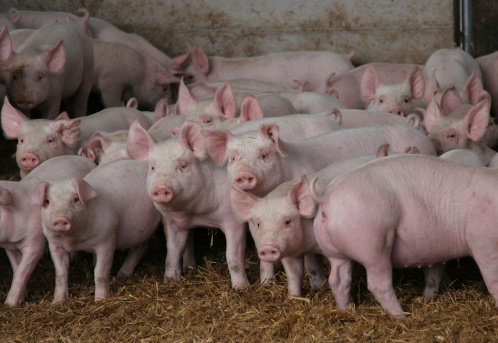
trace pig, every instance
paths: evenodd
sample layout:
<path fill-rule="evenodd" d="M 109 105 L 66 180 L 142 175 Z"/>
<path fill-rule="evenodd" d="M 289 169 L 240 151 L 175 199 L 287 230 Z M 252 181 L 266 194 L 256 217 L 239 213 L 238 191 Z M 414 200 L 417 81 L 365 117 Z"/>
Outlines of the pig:
<path fill-rule="evenodd" d="M 495 193 L 498 186 L 495 170 L 458 164 L 429 156 L 415 155 L 400 155 L 376 160 L 359 167 L 333 180 L 323 192 L 315 192 L 313 180 L 307 193 L 303 192 L 297 196 L 304 199 L 307 195 L 312 201 L 301 205 L 302 210 L 316 214 L 314 221 L 314 234 L 321 249 L 330 262 L 332 270 L 329 277 L 329 283 L 333 291 L 338 310 L 346 310 L 351 300 L 352 260 L 362 263 L 366 270 L 368 287 L 382 307 L 393 316 L 400 318 L 406 317 L 394 293 L 392 281 L 392 268 L 401 268 L 440 265 L 449 260 L 471 255 L 479 267 L 489 291 L 497 301 L 498 270 L 495 244 L 497 240 L 495 227 L 498 217 Z"/>
<path fill-rule="evenodd" d="M 425 113 L 424 118 L 425 125 L 429 133 L 428 137 L 433 143 L 439 156 L 440 155 L 450 150 L 463 148 L 472 150 L 481 156 L 485 164 L 487 165 L 496 152 L 489 148 L 489 146 L 494 146 L 498 137 L 498 131 L 496 125 L 490 118 L 489 113 L 489 103 L 484 100 L 475 105 L 463 105 L 446 117 L 435 100 L 430 103 Z"/>
<path fill-rule="evenodd" d="M 132 97 L 137 98 L 140 107 L 146 110 L 154 110 L 158 101 L 165 98 L 172 103 L 171 84 L 181 81 L 176 77 L 169 73 L 166 69 L 153 59 L 123 44 L 107 42 L 99 40 L 93 39 L 92 42 L 94 54 L 94 63 L 92 89 L 95 92 L 100 92 L 103 103 L 105 107 L 116 107 L 120 106 L 122 101 L 127 101 Z"/>
<path fill-rule="evenodd" d="M 71 23 L 56 23 L 47 25 L 32 33 L 22 45 L 18 47 L 18 51 L 13 51 L 11 39 L 6 27 L 0 33 L 0 69 L 6 72 L 6 84 L 8 97 L 16 106 L 27 114 L 34 110 L 39 110 L 44 118 L 53 119 L 58 116 L 61 100 L 65 103 L 67 110 L 72 116 L 78 117 L 86 115 L 88 97 L 91 89 L 93 66 L 93 51 L 90 39 L 80 27 Z"/>
<path fill-rule="evenodd" d="M 165 279 L 177 279 L 181 273 L 181 255 L 186 246 L 190 229 L 200 226 L 220 228 L 226 236 L 226 258 L 231 277 L 232 287 L 238 289 L 247 287 L 249 283 L 246 276 L 244 259 L 246 244 L 245 226 L 238 221 L 230 206 L 229 193 L 229 184 L 227 180 L 226 169 L 218 164 L 208 156 L 201 132 L 201 127 L 198 123 L 186 121 L 177 135 L 168 140 L 157 143 L 140 125 L 134 124 L 130 127 L 128 151 L 131 157 L 141 162 L 148 161 L 149 169 L 147 177 L 147 192 L 161 214 L 167 239 L 167 249 Z"/>
<path fill-rule="evenodd" d="M 35 171 L 19 182 L 9 181 L 0 181 L 0 246 L 5 249 L 12 266 L 14 274 L 11 287 L 5 303 L 10 306 L 17 306 L 24 301 L 26 294 L 26 284 L 37 264 L 44 254 L 46 246 L 46 242 L 42 229 L 40 208 L 30 204 L 31 196 L 37 184 L 43 181 L 50 182 L 68 177 L 83 177 L 95 168 L 95 164 L 86 158 L 75 156 L 61 156 L 44 163 Z"/>
<path fill-rule="evenodd" d="M 207 148 L 212 157 L 219 163 L 228 162 L 227 166 L 229 181 L 239 188 L 259 196 L 263 196 L 282 183 L 299 177 L 304 174 L 310 174 L 323 168 L 329 164 L 344 158 L 376 153 L 377 147 L 384 144 L 390 144 L 392 151 L 403 151 L 408 147 L 415 146 L 422 154 L 435 155 L 434 147 L 429 139 L 421 132 L 407 126 L 388 125 L 340 130 L 327 134 L 297 142 L 287 142 L 279 137 L 279 126 L 275 124 L 261 124 L 258 132 L 252 131 L 237 135 L 224 130 L 213 130 L 203 129 L 203 133 Z"/>
<path fill-rule="evenodd" d="M 202 98 L 196 99 L 182 81 L 179 90 L 178 100 L 174 110 L 176 114 L 186 115 L 187 120 L 195 121 L 206 125 L 227 118 L 233 118 L 240 114 L 240 108 L 243 101 L 252 92 L 234 92 L 229 81 L 218 89 L 213 97 Z M 255 96 L 258 103 L 266 117 L 273 117 L 297 113 L 297 111 L 287 99 L 278 95 L 270 94 L 259 94 Z"/>
<path fill-rule="evenodd" d="M 444 89 L 454 86 L 459 90 L 464 89 L 466 83 L 472 73 L 474 73 L 478 79 L 482 80 L 482 74 L 478 63 L 470 54 L 459 48 L 453 49 L 439 49 L 432 53 L 427 60 L 424 67 L 424 76 L 426 80 L 433 77 L 437 80 L 441 88 Z M 428 87 L 424 96 L 427 103 L 432 99 L 433 89 Z"/>
<path fill-rule="evenodd" d="M 145 178 L 148 168 L 146 164 L 128 160 L 114 162 L 97 168 L 82 178 L 72 178 L 49 183 L 43 182 L 36 186 L 31 199 L 31 203 L 41 207 L 41 218 L 44 234 L 47 238 L 50 252 L 56 271 L 56 283 L 53 303 L 64 302 L 68 297 L 68 277 L 70 254 L 81 250 L 94 253 L 96 257 L 95 274 L 95 301 L 107 298 L 109 294 L 109 279 L 115 249 L 131 249 L 117 275 L 127 277 L 131 275 L 147 247 L 147 243 L 158 227 L 160 216 L 156 210 L 146 190 Z"/>
<path fill-rule="evenodd" d="M 493 116 L 496 117 L 498 116 L 498 52 L 494 52 L 494 53 L 476 58 L 478 64 L 482 73 L 482 79 L 485 89 L 489 92 L 491 99 L 491 105 Z"/>
<path fill-rule="evenodd" d="M 368 66 L 362 76 L 360 88 L 362 97 L 370 102 L 366 109 L 373 111 L 382 111 L 404 116 L 415 112 L 416 105 L 415 100 L 423 98 L 425 83 L 423 75 L 418 66 L 413 66 L 405 80 L 401 83 L 392 84 L 382 83 L 379 75 L 372 66 Z"/>
<path fill-rule="evenodd" d="M 18 138 L 18 143 L 16 154 L 16 160 L 20 169 L 21 179 L 43 162 L 56 156 L 76 154 L 82 143 L 90 138 L 95 131 L 102 130 L 114 130 L 128 129 L 134 120 L 139 120 L 144 127 L 148 128 L 148 122 L 141 112 L 130 108 L 109 108 L 97 113 L 77 119 L 70 119 L 66 112 L 61 113 L 55 120 L 41 119 L 30 120 L 10 104 L 6 97 L 1 115 L 1 124 L 7 138 Z"/>
<path fill-rule="evenodd" d="M 384 83 L 389 84 L 402 84 L 413 71 L 413 67 L 423 67 L 413 64 L 400 64 L 378 63 L 369 63 L 353 69 L 341 74 L 333 75 L 327 80 L 326 89 L 326 93 L 331 94 L 335 94 L 339 100 L 346 104 L 349 109 L 366 109 L 371 101 L 363 98 L 361 94 L 361 81 L 365 72 L 369 68 L 373 68 Z"/>
<path fill-rule="evenodd" d="M 347 55 L 342 55 L 327 51 L 307 51 L 275 53 L 253 57 L 235 58 L 227 58 L 215 56 L 208 57 L 198 45 L 190 49 L 192 57 L 192 63 L 185 68 L 185 81 L 189 83 L 205 80 L 217 80 L 249 77 L 283 84 L 299 90 L 300 85 L 309 82 L 308 91 L 325 92 L 326 80 L 331 73 L 339 74 L 354 69 L 350 59 L 354 56 L 354 52 Z"/>

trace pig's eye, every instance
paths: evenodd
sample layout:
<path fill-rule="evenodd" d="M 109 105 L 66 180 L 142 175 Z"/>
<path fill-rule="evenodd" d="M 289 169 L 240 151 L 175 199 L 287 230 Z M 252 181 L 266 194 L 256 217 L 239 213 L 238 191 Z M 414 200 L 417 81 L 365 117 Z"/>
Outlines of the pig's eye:
<path fill-rule="evenodd" d="M 76 204 L 80 202 L 80 200 L 78 196 L 75 196 L 73 200 L 73 203 Z"/>
<path fill-rule="evenodd" d="M 162 87 L 163 92 L 166 93 L 168 92 L 168 87 Z"/>
<path fill-rule="evenodd" d="M 47 139 L 47 143 L 53 143 L 54 141 L 55 140 L 51 137 L 48 137 Z"/>
<path fill-rule="evenodd" d="M 183 161 L 180 165 L 180 168 L 182 172 L 186 171 L 188 168 L 188 164 L 184 162 Z"/>
<path fill-rule="evenodd" d="M 49 203 L 50 205 L 50 203 L 49 199 L 46 199 L 45 203 L 48 205 Z"/>
<path fill-rule="evenodd" d="M 261 155 L 261 159 L 266 162 L 267 160 L 268 162 L 269 156 L 269 155 L 265 153 L 262 153 Z"/>
<path fill-rule="evenodd" d="M 448 138 L 454 138 L 455 136 L 455 134 L 451 133 L 449 135 L 448 133 Z"/>
<path fill-rule="evenodd" d="M 324 211 L 322 211 L 321 214 L 323 218 L 326 218 L 326 215 Z"/>
<path fill-rule="evenodd" d="M 155 171 L 155 166 L 150 166 L 150 170 L 153 171 Z"/>
<path fill-rule="evenodd" d="M 202 123 L 209 124 L 212 122 L 212 118 L 206 118 L 202 121 L 204 122 Z"/>
<path fill-rule="evenodd" d="M 232 157 L 231 160 L 233 163 L 235 161 L 235 157 Z"/>
<path fill-rule="evenodd" d="M 383 99 L 379 99 L 379 103 L 383 104 L 382 103 L 384 102 Z"/>
<path fill-rule="evenodd" d="M 405 103 L 408 103 L 409 101 L 408 97 L 405 97 L 404 100 Z"/>
<path fill-rule="evenodd" d="M 286 227 L 289 227 L 291 225 L 292 221 L 289 217 L 288 220 L 287 218 L 284 222 L 284 226 Z"/>
<path fill-rule="evenodd" d="M 260 223 L 258 222 L 257 221 L 256 226 L 259 230 L 260 226 Z"/>
<path fill-rule="evenodd" d="M 24 142 L 24 139 L 20 139 L 19 142 L 22 143 Z"/>

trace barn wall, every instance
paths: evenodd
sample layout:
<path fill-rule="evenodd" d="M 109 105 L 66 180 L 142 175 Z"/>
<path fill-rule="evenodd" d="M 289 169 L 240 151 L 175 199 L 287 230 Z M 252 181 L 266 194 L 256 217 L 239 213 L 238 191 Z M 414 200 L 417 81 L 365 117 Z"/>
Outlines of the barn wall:
<path fill-rule="evenodd" d="M 200 45 L 209 54 L 229 57 L 240 56 L 251 56 L 281 51 L 306 50 L 329 50 L 344 53 L 350 52 L 352 44 L 357 47 L 357 54 L 353 61 L 357 64 L 370 62 L 423 63 L 434 50 L 453 46 L 454 24 L 453 0 L 327 0 L 250 0 L 52 0 L 1 0 L 0 11 L 4 12 L 13 7 L 26 10 L 45 10 L 70 12 L 76 14 L 78 8 L 85 7 L 90 11 L 91 15 L 105 19 L 126 31 L 140 34 L 169 55 L 175 56 L 185 52 L 185 41 Z"/>

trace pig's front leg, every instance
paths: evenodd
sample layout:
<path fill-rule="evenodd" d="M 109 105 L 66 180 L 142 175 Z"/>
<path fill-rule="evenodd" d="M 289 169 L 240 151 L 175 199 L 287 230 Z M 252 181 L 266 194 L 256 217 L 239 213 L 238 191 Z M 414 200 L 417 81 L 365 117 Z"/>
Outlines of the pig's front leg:
<path fill-rule="evenodd" d="M 236 289 L 242 289 L 248 287 L 249 284 L 245 270 L 245 260 L 246 238 L 245 226 L 244 224 L 232 222 L 229 227 L 229 229 L 224 229 L 228 226 L 223 226 L 223 230 L 226 238 L 226 255 L 228 267 L 231 275 L 231 279 L 232 287 Z"/>
<path fill-rule="evenodd" d="M 352 280 L 352 261 L 348 259 L 339 259 L 329 258 L 331 269 L 329 277 L 329 284 L 333 292 L 336 303 L 337 308 L 341 310 L 347 310 L 349 304 L 352 300 L 350 293 L 351 284 Z"/>
<path fill-rule="evenodd" d="M 289 296 L 294 296 L 301 297 L 301 286 L 303 278 L 304 272 L 304 263 L 303 257 L 286 257 L 282 259 L 282 263 L 284 267 L 287 278 L 288 286 L 288 292 Z"/>
<path fill-rule="evenodd" d="M 22 254 L 21 260 L 16 269 L 15 270 L 10 290 L 7 297 L 5 303 L 10 306 L 16 306 L 23 302 L 25 298 L 26 294 L 26 285 L 29 278 L 36 266 L 38 262 L 43 255 L 44 245 L 41 250 L 26 249 Z"/>
<path fill-rule="evenodd" d="M 56 274 L 55 285 L 54 297 L 53 304 L 64 302 L 68 297 L 68 276 L 70 260 L 70 253 L 62 247 L 52 243 L 49 243 L 49 247 L 51 256 L 54 264 Z"/>
<path fill-rule="evenodd" d="M 95 251 L 96 257 L 97 262 L 94 270 L 95 286 L 95 301 L 98 301 L 107 298 L 109 294 L 109 282 L 111 269 L 114 255 L 115 247 L 113 243 L 97 247 Z"/>
<path fill-rule="evenodd" d="M 267 262 L 260 260 L 260 279 L 262 284 L 266 283 L 270 283 L 273 279 L 275 274 L 274 269 L 275 269 L 274 265 L 275 264 L 271 262 Z"/>
<path fill-rule="evenodd" d="M 190 229 L 188 233 L 188 238 L 185 249 L 183 255 L 183 267 L 186 268 L 196 269 L 196 264 L 194 252 L 194 232 Z"/>
<path fill-rule="evenodd" d="M 327 279 L 323 272 L 323 265 L 322 261 L 323 257 L 321 254 L 309 253 L 311 254 L 305 254 L 304 258 L 304 262 L 305 268 L 309 278 L 310 282 L 312 288 L 318 288 L 322 287 Z"/>
<path fill-rule="evenodd" d="M 115 82 L 111 80 L 102 82 L 98 85 L 101 93 L 102 100 L 106 108 L 107 107 L 120 107 L 123 93 L 123 88 L 120 86 L 115 84 Z"/>
<path fill-rule="evenodd" d="M 165 279 L 171 279 L 178 281 L 182 271 L 181 266 L 181 258 L 186 246 L 189 236 L 189 230 L 185 230 L 179 229 L 177 225 L 173 221 L 167 220 L 163 218 L 164 227 L 166 239 L 167 246 L 167 250 L 165 272 Z"/>

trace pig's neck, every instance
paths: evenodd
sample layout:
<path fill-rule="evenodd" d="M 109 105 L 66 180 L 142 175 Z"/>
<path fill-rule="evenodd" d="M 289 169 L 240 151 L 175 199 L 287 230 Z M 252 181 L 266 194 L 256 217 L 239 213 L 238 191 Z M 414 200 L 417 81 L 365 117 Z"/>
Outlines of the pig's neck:
<path fill-rule="evenodd" d="M 475 152 L 481 156 L 482 156 L 482 159 L 486 166 L 487 166 L 493 157 L 496 153 L 497 152 L 488 147 L 480 143 L 473 141 L 469 141 L 469 144 L 468 149 L 469 149 Z"/>
<path fill-rule="evenodd" d="M 303 217 L 301 221 L 303 228 L 304 233 L 303 246 L 304 250 L 302 250 L 308 253 L 322 253 L 322 251 L 319 246 L 317 242 L 316 237 L 314 233 L 314 229 L 313 225 L 314 221 L 314 218 L 305 218 Z"/>
<path fill-rule="evenodd" d="M 315 145 L 311 142 L 304 141 L 293 143 L 281 142 L 281 143 L 288 156 L 282 159 L 283 161 L 283 178 L 281 182 L 289 181 L 300 177 L 304 174 L 309 175 L 324 167 L 330 163 L 323 162 L 325 161 L 321 156 L 325 154 L 324 150 L 317 145 Z"/>

